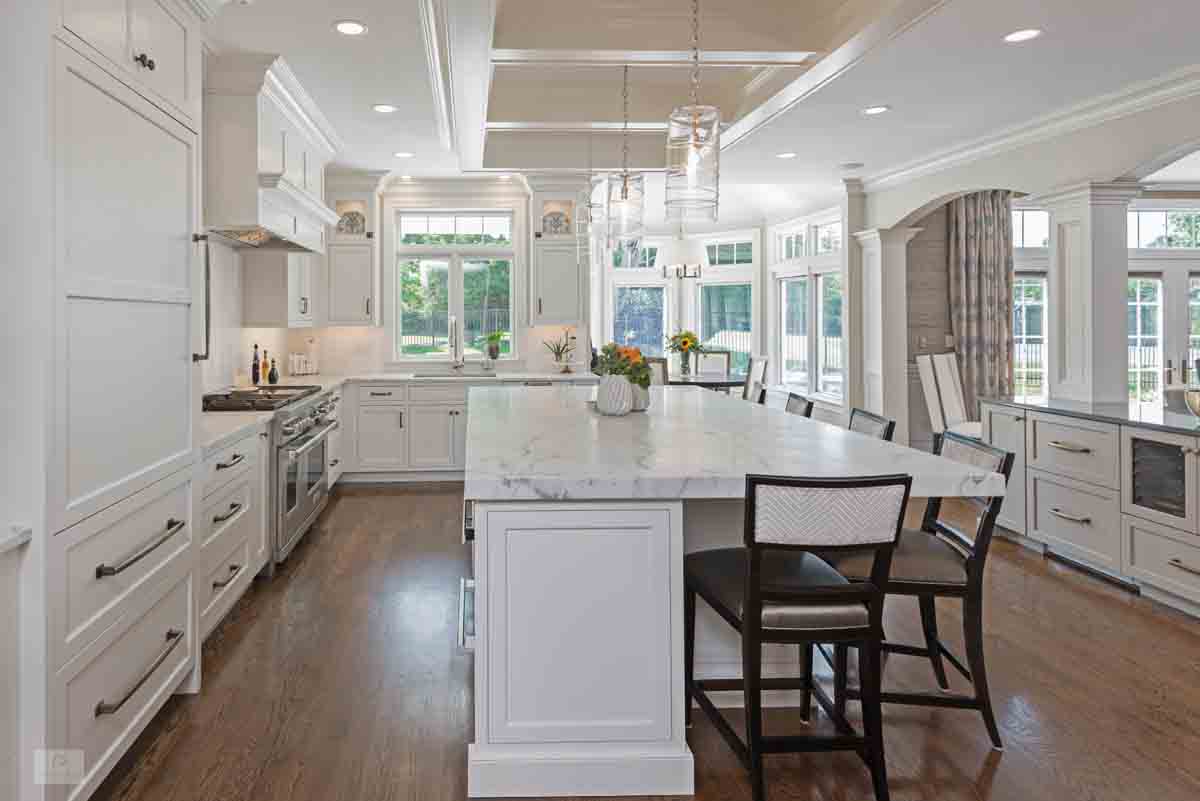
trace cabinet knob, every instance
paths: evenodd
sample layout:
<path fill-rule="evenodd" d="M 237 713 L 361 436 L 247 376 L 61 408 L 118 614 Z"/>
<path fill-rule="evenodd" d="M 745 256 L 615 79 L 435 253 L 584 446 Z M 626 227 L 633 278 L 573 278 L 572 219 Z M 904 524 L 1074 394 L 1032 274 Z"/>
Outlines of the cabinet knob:
<path fill-rule="evenodd" d="M 155 61 L 145 53 L 139 53 L 134 59 L 134 61 L 143 67 L 151 71 L 154 71 L 156 67 Z"/>

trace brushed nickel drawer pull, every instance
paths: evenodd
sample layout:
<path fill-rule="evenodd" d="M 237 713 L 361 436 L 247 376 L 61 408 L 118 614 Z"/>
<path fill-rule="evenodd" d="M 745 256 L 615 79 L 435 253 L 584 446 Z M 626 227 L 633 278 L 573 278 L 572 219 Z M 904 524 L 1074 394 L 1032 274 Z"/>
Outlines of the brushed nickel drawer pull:
<path fill-rule="evenodd" d="M 216 590 L 225 588 L 235 580 L 241 571 L 242 567 L 241 565 L 229 565 L 230 575 L 223 581 L 216 581 L 212 582 L 212 588 Z"/>
<path fill-rule="evenodd" d="M 393 394 L 391 391 L 383 392 L 372 391 L 368 394 L 372 397 L 389 397 Z"/>
<path fill-rule="evenodd" d="M 1185 572 L 1195 575 L 1200 576 L 1200 569 L 1189 566 L 1180 559 L 1178 558 L 1172 558 L 1167 561 L 1169 565 Z"/>
<path fill-rule="evenodd" d="M 160 535 L 142 548 L 122 560 L 117 564 L 113 566 L 102 563 L 96 567 L 95 572 L 96 579 L 118 575 L 147 556 L 165 543 L 186 526 L 186 521 L 170 518 L 167 522 L 166 530 Z"/>
<path fill-rule="evenodd" d="M 229 509 L 224 515 L 217 515 L 212 518 L 213 525 L 228 521 L 240 512 L 243 507 L 242 502 L 235 502 L 230 504 Z"/>
<path fill-rule="evenodd" d="M 184 636 L 184 632 L 176 629 L 169 629 L 166 634 L 167 644 L 142 675 L 122 696 L 116 703 L 110 703 L 102 700 L 97 703 L 94 710 L 94 717 L 98 718 L 102 716 L 114 714 L 119 711 L 146 682 L 150 679 L 153 674 L 166 660 Z"/>
<path fill-rule="evenodd" d="M 1052 448 L 1057 448 L 1061 451 L 1065 451 L 1068 453 L 1091 453 L 1093 449 L 1078 445 L 1071 442 L 1063 442 L 1053 439 L 1046 443 Z"/>
<path fill-rule="evenodd" d="M 1086 525 L 1091 525 L 1091 517 L 1077 516 L 1066 513 L 1057 508 L 1050 508 L 1050 513 L 1058 517 L 1068 521 Z"/>
<path fill-rule="evenodd" d="M 216 470 L 222 470 L 229 469 L 244 461 L 245 457 L 243 454 L 236 454 L 235 452 L 229 462 L 218 462 L 215 467 Z"/>

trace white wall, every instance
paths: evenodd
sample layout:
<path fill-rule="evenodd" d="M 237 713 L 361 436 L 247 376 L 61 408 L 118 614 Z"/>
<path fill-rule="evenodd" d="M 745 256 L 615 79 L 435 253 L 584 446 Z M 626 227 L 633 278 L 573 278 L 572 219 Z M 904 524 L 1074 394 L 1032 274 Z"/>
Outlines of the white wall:
<path fill-rule="evenodd" d="M 242 322 L 243 292 L 241 258 L 237 251 L 216 239 L 210 241 L 210 259 L 212 287 L 212 336 L 210 361 L 202 363 L 203 387 L 206 392 L 216 391 L 234 383 L 236 368 L 248 369 L 250 354 L 244 350 L 242 338 Z"/>

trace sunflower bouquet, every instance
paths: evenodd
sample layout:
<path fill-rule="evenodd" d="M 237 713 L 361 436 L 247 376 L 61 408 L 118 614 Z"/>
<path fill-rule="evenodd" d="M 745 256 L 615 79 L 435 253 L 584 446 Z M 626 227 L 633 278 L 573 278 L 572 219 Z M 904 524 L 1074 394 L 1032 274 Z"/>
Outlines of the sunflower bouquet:
<path fill-rule="evenodd" d="M 623 375 L 633 384 L 645 388 L 649 387 L 651 380 L 650 369 L 639 349 L 635 347 L 620 346 L 610 342 L 602 348 L 599 356 L 596 372 L 601 375 Z"/>
<path fill-rule="evenodd" d="M 693 331 L 683 330 L 668 338 L 666 345 L 668 351 L 680 354 L 680 367 L 683 374 L 690 374 L 691 358 L 692 353 L 698 354 L 703 351 L 699 338 Z"/>

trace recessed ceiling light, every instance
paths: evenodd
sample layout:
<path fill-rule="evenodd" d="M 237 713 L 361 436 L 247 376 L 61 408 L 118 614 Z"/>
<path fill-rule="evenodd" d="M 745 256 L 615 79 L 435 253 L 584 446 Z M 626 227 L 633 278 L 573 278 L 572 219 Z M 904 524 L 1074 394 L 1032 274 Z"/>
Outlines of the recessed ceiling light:
<path fill-rule="evenodd" d="M 391 114 L 397 111 L 399 107 L 389 104 L 375 104 L 372 109 L 379 113 Z"/>
<path fill-rule="evenodd" d="M 401 181 L 410 181 L 412 180 L 412 176 L 410 175 L 401 175 L 400 178 Z"/>
<path fill-rule="evenodd" d="M 876 105 L 864 108 L 861 113 L 867 116 L 874 116 L 886 113 L 892 109 L 889 105 Z"/>
<path fill-rule="evenodd" d="M 412 158 L 416 155 L 412 152 L 400 151 L 394 153 L 394 157 L 401 159 L 408 159 Z"/>
<path fill-rule="evenodd" d="M 334 23 L 334 29 L 339 33 L 349 36 L 357 36 L 365 34 L 368 30 L 366 25 L 360 22 L 352 20 L 341 20 Z"/>
<path fill-rule="evenodd" d="M 1042 31 L 1038 29 L 1021 29 L 1004 36 L 1004 41 L 1008 43 L 1020 43 L 1029 41 L 1037 38 L 1042 35 Z"/>
<path fill-rule="evenodd" d="M 509 181 L 512 177 L 508 174 L 501 174 L 498 176 L 498 180 L 503 181 Z"/>
<path fill-rule="evenodd" d="M 841 170 L 846 171 L 851 171 L 860 169 L 866 166 L 861 162 L 846 162 L 838 165 Z"/>
<path fill-rule="evenodd" d="M 792 159 L 796 158 L 798 154 L 795 152 L 789 152 L 776 153 L 776 157 L 780 159 Z"/>

